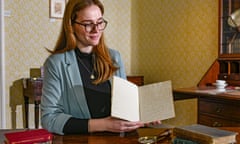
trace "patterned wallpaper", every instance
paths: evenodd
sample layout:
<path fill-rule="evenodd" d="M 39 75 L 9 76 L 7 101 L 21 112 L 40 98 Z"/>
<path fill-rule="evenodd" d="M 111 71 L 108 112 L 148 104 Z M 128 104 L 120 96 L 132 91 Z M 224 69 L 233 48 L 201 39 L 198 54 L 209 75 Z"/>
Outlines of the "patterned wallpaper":
<path fill-rule="evenodd" d="M 109 24 L 105 32 L 105 36 L 108 46 L 120 51 L 124 60 L 127 74 L 130 75 L 144 75 L 146 84 L 158 81 L 172 80 L 173 88 L 195 86 L 217 56 L 218 20 L 218 1 L 206 0 L 129 0 L 114 1 L 112 0 L 102 0 L 105 6 L 105 19 L 108 19 Z M 61 25 L 61 20 L 49 19 L 49 0 L 5 0 L 5 10 L 11 10 L 11 17 L 5 17 L 5 31 L 6 77 L 6 100 L 8 128 L 13 127 L 19 128 L 23 127 L 23 99 L 21 87 L 21 78 L 30 76 L 30 68 L 36 68 L 40 67 L 48 56 L 45 47 L 49 48 L 53 48 Z M 175 102 L 176 118 L 166 121 L 166 123 L 178 124 L 183 124 L 196 122 L 196 100 L 187 100 Z M 33 105 L 30 106 L 30 127 L 33 127 Z"/>
<path fill-rule="evenodd" d="M 144 75 L 147 83 L 150 83 L 154 81 L 160 81 L 169 79 L 173 81 L 173 87 L 189 87 L 197 84 L 203 75 L 217 57 L 218 41 L 218 1 L 206 0 L 153 0 L 135 0 L 133 4 L 133 14 L 134 14 L 132 26 L 134 41 L 132 48 L 133 48 L 135 52 L 133 57 L 132 62 L 134 66 L 137 65 L 137 70 L 135 67 L 131 67 L 134 73 L 140 73 Z M 134 58 L 137 55 L 137 59 Z"/>
<path fill-rule="evenodd" d="M 171 80 L 174 88 L 196 86 L 197 84 L 210 66 L 217 57 L 218 49 L 218 0 L 137 0 L 132 0 L 132 44 L 131 69 L 131 73 L 144 75 L 145 79 L 145 83 L 150 83 L 158 81 Z M 177 125 L 189 124 L 197 122 L 197 99 L 187 100 L 175 102 L 176 117 L 172 119 L 163 122 L 166 123 Z"/>
<path fill-rule="evenodd" d="M 23 109 L 22 105 L 23 101 L 22 90 L 22 83 L 21 78 L 30 77 L 30 68 L 38 68 L 43 65 L 43 63 L 48 55 L 48 53 L 45 48 L 52 48 L 57 38 L 58 33 L 61 25 L 61 20 L 53 20 L 49 19 L 49 0 L 5 0 L 5 10 L 11 11 L 11 15 L 9 17 L 5 17 L 5 46 L 6 44 L 5 52 L 6 86 L 7 101 L 6 103 L 7 109 L 7 123 L 9 128 L 11 125 L 18 128 L 22 127 L 24 118 L 22 113 Z M 30 109 L 30 115 L 31 113 L 30 119 L 32 119 L 33 115 L 33 109 Z M 33 120 L 30 120 L 31 121 L 30 125 L 33 125 Z M 14 121 L 14 117 L 16 117 L 16 121 Z"/>

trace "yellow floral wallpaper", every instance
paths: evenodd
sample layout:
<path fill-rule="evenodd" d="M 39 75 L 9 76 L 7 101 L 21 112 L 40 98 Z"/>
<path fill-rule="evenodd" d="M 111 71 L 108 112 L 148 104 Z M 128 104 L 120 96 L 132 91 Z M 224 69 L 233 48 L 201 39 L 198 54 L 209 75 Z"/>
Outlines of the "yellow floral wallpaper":
<path fill-rule="evenodd" d="M 49 19 L 49 0 L 5 0 L 5 10 L 11 11 L 11 15 L 5 18 L 5 51 L 6 87 L 6 91 L 7 127 L 19 128 L 23 127 L 24 116 L 23 115 L 23 100 L 21 82 L 23 81 L 20 79 L 30 76 L 30 68 L 38 68 L 43 65 L 43 63 L 48 55 L 48 53 L 45 48 L 51 48 L 53 47 L 60 29 L 61 24 L 61 20 L 55 20 Z M 31 114 L 30 119 L 31 123 L 30 124 L 33 128 L 33 109 L 31 105 L 30 114 Z"/>
<path fill-rule="evenodd" d="M 132 43 L 132 48 L 134 52 L 132 59 L 133 66 L 137 65 L 137 70 L 135 67 L 131 67 L 133 73 L 140 73 L 144 75 L 147 83 L 150 83 L 154 81 L 168 80 L 169 79 L 173 81 L 173 87 L 189 87 L 197 84 L 203 75 L 217 57 L 218 41 L 218 0 L 140 0 L 136 0 L 132 2 L 133 8 L 133 18 L 132 27 L 134 43 Z M 137 59 L 134 59 L 136 55 Z"/>
<path fill-rule="evenodd" d="M 132 0 L 132 21 L 131 25 L 132 35 L 131 34 L 132 40 L 131 47 L 132 51 L 131 58 L 131 73 L 144 75 L 145 83 L 149 83 L 167 80 L 172 80 L 173 87 L 175 88 L 196 86 L 197 84 L 216 58 L 218 53 L 218 0 Z M 195 123 L 197 122 L 197 102 L 196 98 L 191 100 L 177 101 L 175 104 L 176 118 L 164 121 L 164 123 L 179 125 Z"/>
<path fill-rule="evenodd" d="M 124 60 L 127 74 L 130 75 L 144 75 L 145 83 L 150 83 L 158 81 L 171 80 L 174 88 L 195 86 L 213 62 L 217 57 L 218 41 L 218 0 L 207 0 L 102 0 L 105 6 L 105 19 L 108 19 L 109 24 L 105 32 L 106 41 L 109 47 L 116 49 L 120 51 Z M 21 87 L 21 79 L 25 77 L 30 77 L 30 68 L 39 68 L 47 58 L 48 54 L 45 48 L 53 48 L 57 38 L 61 24 L 61 19 L 49 19 L 49 0 L 5 0 L 5 10 L 11 11 L 11 15 L 5 18 L 5 45 L 6 93 L 6 100 L 7 128 L 22 128 L 25 120 L 23 113 L 23 99 Z M 175 102 L 176 118 L 164 122 L 176 125 L 195 123 L 197 114 L 196 99 Z M 30 127 L 34 127 L 33 120 L 33 105 L 30 106 Z"/>

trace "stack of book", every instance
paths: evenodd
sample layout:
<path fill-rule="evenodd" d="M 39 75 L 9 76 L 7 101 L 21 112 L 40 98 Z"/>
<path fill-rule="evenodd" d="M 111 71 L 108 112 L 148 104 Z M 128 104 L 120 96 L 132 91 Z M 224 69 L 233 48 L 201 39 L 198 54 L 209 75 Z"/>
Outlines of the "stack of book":
<path fill-rule="evenodd" d="M 175 127 L 173 130 L 173 134 L 175 138 L 173 142 L 175 144 L 217 144 L 231 144 L 236 143 L 236 135 L 239 133 L 235 132 L 229 131 L 211 127 L 206 126 L 198 124 L 193 124 L 195 125 L 191 125 L 179 127 Z"/>

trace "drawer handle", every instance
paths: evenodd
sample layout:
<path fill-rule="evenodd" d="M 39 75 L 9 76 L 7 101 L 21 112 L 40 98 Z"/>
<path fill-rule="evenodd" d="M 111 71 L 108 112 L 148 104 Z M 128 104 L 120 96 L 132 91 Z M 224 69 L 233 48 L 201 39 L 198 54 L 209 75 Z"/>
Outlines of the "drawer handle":
<path fill-rule="evenodd" d="M 222 112 L 222 108 L 218 107 L 217 109 L 216 107 L 216 112 L 218 113 Z"/>
<path fill-rule="evenodd" d="M 215 122 L 211 125 L 214 127 L 221 127 L 222 125 L 222 124 L 218 122 Z"/>

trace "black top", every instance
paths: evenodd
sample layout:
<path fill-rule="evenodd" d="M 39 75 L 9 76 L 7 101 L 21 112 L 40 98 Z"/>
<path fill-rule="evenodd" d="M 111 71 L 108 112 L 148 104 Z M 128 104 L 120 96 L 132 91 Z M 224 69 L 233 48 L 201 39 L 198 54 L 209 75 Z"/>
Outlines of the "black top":
<path fill-rule="evenodd" d="M 109 81 L 104 82 L 97 85 L 92 84 L 92 79 L 90 78 L 93 71 L 93 54 L 82 53 L 77 47 L 75 50 L 79 68 L 81 78 L 82 78 L 83 85 L 86 98 L 89 110 L 92 118 L 101 118 L 106 117 L 110 115 L 111 103 L 111 86 Z M 82 119 L 71 117 L 66 123 L 64 127 L 63 132 L 66 134 L 81 133 L 88 133 L 88 119 Z"/>

